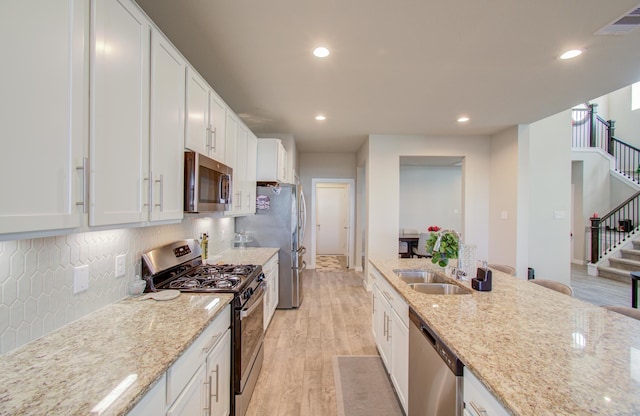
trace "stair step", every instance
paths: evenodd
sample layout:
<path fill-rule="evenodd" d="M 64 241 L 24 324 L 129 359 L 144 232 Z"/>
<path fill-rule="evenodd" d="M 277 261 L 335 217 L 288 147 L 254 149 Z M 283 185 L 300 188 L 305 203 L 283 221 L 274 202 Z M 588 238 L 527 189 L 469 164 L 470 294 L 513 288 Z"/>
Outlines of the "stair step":
<path fill-rule="evenodd" d="M 613 267 L 602 266 L 598 266 L 598 276 L 626 283 L 630 283 L 631 281 L 630 271 L 618 269 Z"/>
<path fill-rule="evenodd" d="M 640 239 L 634 239 L 633 241 L 632 239 L 633 248 L 636 250 L 640 250 Z"/>
<path fill-rule="evenodd" d="M 640 249 L 621 249 L 620 251 L 622 255 L 622 258 L 638 261 L 640 262 Z"/>
<path fill-rule="evenodd" d="M 640 261 L 624 258 L 613 258 L 609 258 L 610 267 L 614 268 L 627 271 L 640 271 Z"/>

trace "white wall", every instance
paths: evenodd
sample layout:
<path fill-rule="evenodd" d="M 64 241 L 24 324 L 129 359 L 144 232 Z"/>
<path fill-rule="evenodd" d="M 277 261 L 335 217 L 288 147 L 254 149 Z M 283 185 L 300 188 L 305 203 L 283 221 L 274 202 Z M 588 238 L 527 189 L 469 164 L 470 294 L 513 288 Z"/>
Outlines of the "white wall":
<path fill-rule="evenodd" d="M 203 232 L 208 232 L 210 236 L 209 254 L 213 255 L 233 246 L 234 218 L 185 218 L 182 223 L 160 226 L 89 232 L 23 240 L 0 242 L 0 283 L 2 287 L 2 296 L 0 300 L 0 354 L 47 334 L 102 307 L 126 297 L 128 285 L 140 271 L 141 255 L 144 251 L 184 238 L 196 238 Z M 73 266 L 89 265 L 89 290 L 76 294 L 72 294 Z M 126 254 L 126 277 L 115 278 L 114 268 L 115 256 Z"/>
<path fill-rule="evenodd" d="M 536 278 L 547 278 L 570 284 L 571 180 L 571 112 L 568 110 L 529 125 L 529 175 L 530 180 L 529 221 L 529 263 L 536 271 Z M 561 214 L 564 218 L 554 218 L 554 214 Z"/>
<path fill-rule="evenodd" d="M 518 194 L 518 178 L 521 173 L 518 164 L 518 127 L 512 127 L 490 138 L 491 160 L 489 167 L 490 171 L 489 218 L 489 254 L 488 259 L 490 263 L 506 264 L 516 268 L 517 261 L 517 244 Z"/>
<path fill-rule="evenodd" d="M 311 203 L 312 179 L 317 178 L 339 178 L 356 179 L 356 153 L 299 153 L 299 179 L 306 197 L 307 205 L 307 229 L 309 229 L 311 222 L 311 208 L 309 204 Z M 307 232 L 304 239 L 303 244 L 306 248 L 311 248 L 311 232 Z M 315 260 L 310 259 L 310 249 L 304 257 L 307 264 L 314 264 Z"/>
<path fill-rule="evenodd" d="M 609 114 L 615 122 L 615 136 L 620 139 L 636 147 L 640 148 L 640 110 L 631 111 L 631 86 L 629 86 L 608 94 L 609 110 Z"/>
<path fill-rule="evenodd" d="M 464 158 L 462 172 L 462 202 L 463 216 L 461 220 L 464 241 L 478 246 L 478 259 L 486 259 L 488 254 L 489 228 L 488 224 L 489 208 L 489 184 L 490 142 L 488 137 L 438 137 L 387 135 L 370 135 L 366 145 L 368 156 L 366 168 L 367 176 L 368 217 L 367 254 L 368 258 L 387 259 L 397 257 L 397 250 L 399 223 L 399 156 L 452 156 Z M 439 194 L 431 194 L 433 203 L 437 203 Z"/>
<path fill-rule="evenodd" d="M 400 166 L 399 180 L 400 202 L 399 228 L 412 228 L 424 233 L 430 225 L 436 225 L 446 229 L 462 230 L 461 223 L 462 171 L 461 166 Z M 434 203 L 433 195 L 438 195 L 438 203 Z"/>

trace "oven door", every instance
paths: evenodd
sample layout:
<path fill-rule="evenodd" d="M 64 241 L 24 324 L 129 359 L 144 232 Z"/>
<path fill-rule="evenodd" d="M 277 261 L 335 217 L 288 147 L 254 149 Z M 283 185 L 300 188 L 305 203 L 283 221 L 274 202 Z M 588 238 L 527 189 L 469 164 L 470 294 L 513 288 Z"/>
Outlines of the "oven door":
<path fill-rule="evenodd" d="M 235 351 L 234 374 L 234 389 L 237 394 L 242 393 L 247 382 L 255 359 L 262 345 L 264 337 L 264 284 L 261 282 L 249 299 L 236 309 L 235 314 L 235 322 L 236 326 L 234 347 Z"/>

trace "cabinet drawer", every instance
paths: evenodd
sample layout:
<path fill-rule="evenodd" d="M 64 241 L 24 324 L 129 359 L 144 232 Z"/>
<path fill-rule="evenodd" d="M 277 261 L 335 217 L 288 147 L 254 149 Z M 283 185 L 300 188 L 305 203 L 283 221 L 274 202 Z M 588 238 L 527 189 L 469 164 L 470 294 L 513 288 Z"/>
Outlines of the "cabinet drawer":
<path fill-rule="evenodd" d="M 221 340 L 224 333 L 230 326 L 230 305 L 228 305 L 218 316 L 203 332 L 194 342 L 167 371 L 167 402 L 170 406 L 182 391 L 201 365 L 205 362 L 207 355 L 216 344 Z"/>
<path fill-rule="evenodd" d="M 509 414 L 493 395 L 489 391 L 475 376 L 474 374 L 465 367 L 463 380 L 464 386 L 463 390 L 465 406 L 465 413 L 474 416 L 507 416 Z"/>

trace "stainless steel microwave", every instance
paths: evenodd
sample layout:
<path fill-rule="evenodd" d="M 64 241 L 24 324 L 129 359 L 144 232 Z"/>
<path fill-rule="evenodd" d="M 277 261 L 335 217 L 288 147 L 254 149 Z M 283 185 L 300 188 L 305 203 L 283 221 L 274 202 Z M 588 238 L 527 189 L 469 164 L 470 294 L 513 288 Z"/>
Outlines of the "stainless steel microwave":
<path fill-rule="evenodd" d="M 185 169 L 184 182 L 184 191 L 185 195 L 184 204 L 184 211 L 188 213 L 201 213 L 222 211 L 230 209 L 231 205 L 231 192 L 232 168 L 229 167 L 206 156 L 192 151 L 186 151 L 184 167 Z"/>

